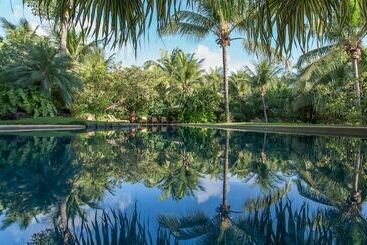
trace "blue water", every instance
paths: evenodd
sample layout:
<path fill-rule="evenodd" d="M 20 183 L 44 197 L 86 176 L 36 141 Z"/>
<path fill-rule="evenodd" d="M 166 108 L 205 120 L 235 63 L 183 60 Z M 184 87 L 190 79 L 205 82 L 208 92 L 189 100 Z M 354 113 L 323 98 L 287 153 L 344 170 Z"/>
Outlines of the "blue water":
<path fill-rule="evenodd" d="M 134 130 L 84 132 L 59 132 L 6 134 L 0 135 L 0 222 L 1 226 L 0 237 L 1 244 L 89 244 L 118 244 L 340 244 L 362 244 L 367 242 L 366 204 L 367 177 L 366 154 L 366 139 L 360 138 L 310 136 L 221 131 L 209 129 L 159 127 Z"/>

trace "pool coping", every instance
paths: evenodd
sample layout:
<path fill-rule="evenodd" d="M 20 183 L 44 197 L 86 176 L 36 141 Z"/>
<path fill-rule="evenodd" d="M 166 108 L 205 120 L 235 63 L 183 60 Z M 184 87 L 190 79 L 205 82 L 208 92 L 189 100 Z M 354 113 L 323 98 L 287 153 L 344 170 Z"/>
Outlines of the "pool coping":
<path fill-rule="evenodd" d="M 248 132 L 273 133 L 289 134 L 298 135 L 304 135 L 327 136 L 332 136 L 339 137 L 337 136 L 350 137 L 354 137 L 367 138 L 367 127 L 341 126 L 337 126 L 332 125 L 328 126 L 317 126 L 309 125 L 311 126 L 291 125 L 225 125 L 221 124 L 217 125 L 213 124 L 185 124 L 181 126 L 208 128 L 237 131 Z"/>
<path fill-rule="evenodd" d="M 308 125 L 310 126 L 294 125 L 242 125 L 208 124 L 147 124 L 127 123 L 119 125 L 85 125 L 29 125 L 0 125 L 0 132 L 19 132 L 42 131 L 55 131 L 76 130 L 95 129 L 99 127 L 103 129 L 107 126 L 112 128 L 119 127 L 128 127 L 151 126 L 170 125 L 190 127 L 209 128 L 227 130 L 249 132 L 272 133 L 277 133 L 298 135 L 302 135 L 339 136 L 367 138 L 367 127 L 349 126 L 340 126 L 334 125 L 326 126 Z"/>
<path fill-rule="evenodd" d="M 53 131 L 78 130 L 82 130 L 86 129 L 86 125 L 0 125 L 0 132 L 20 132 L 39 131 Z"/>

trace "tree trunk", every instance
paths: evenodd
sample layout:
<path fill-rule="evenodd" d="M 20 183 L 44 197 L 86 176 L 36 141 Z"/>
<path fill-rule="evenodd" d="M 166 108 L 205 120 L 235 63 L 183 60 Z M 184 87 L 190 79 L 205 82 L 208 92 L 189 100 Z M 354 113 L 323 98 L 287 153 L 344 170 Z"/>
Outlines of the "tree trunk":
<path fill-rule="evenodd" d="M 223 173 L 223 184 L 222 203 L 222 208 L 226 208 L 227 206 L 227 187 L 228 183 L 227 182 L 227 176 L 229 164 L 229 144 L 230 132 L 227 130 L 226 129 L 225 146 L 224 158 Z"/>
<path fill-rule="evenodd" d="M 229 102 L 229 100 L 228 84 L 227 71 L 227 44 L 222 44 L 222 52 L 223 70 L 223 77 L 224 89 L 225 107 L 225 112 L 226 122 L 230 122 Z"/>
<path fill-rule="evenodd" d="M 69 9 L 68 5 L 67 8 L 65 10 L 63 18 L 61 21 L 60 32 L 60 43 L 59 50 L 64 53 L 68 53 L 67 44 L 67 37 L 69 26 Z M 70 6 L 72 5 L 70 2 Z"/>
<path fill-rule="evenodd" d="M 67 204 L 66 197 L 60 204 L 60 224 L 61 230 L 63 234 L 63 239 L 64 244 L 67 244 L 68 240 L 68 228 L 67 211 Z"/>
<path fill-rule="evenodd" d="M 66 53 L 67 53 L 67 30 L 68 28 L 67 21 L 63 20 L 61 24 L 60 35 L 60 46 L 59 48 L 61 52 Z"/>
<path fill-rule="evenodd" d="M 264 117 L 266 123 L 268 123 L 267 110 L 266 108 L 265 97 L 264 95 L 261 95 L 263 107 Z"/>
<path fill-rule="evenodd" d="M 357 105 L 359 108 L 360 110 L 361 106 L 361 93 L 359 77 L 358 59 L 352 59 L 353 72 L 354 74 L 355 79 L 355 83 L 354 85 L 357 96 Z"/>
<path fill-rule="evenodd" d="M 360 205 L 362 200 L 361 196 L 361 192 L 359 188 L 359 173 L 361 168 L 362 162 L 361 146 L 360 144 L 362 143 L 359 143 L 356 154 L 355 172 L 353 178 L 353 189 L 351 195 L 351 201 L 356 204 Z"/>

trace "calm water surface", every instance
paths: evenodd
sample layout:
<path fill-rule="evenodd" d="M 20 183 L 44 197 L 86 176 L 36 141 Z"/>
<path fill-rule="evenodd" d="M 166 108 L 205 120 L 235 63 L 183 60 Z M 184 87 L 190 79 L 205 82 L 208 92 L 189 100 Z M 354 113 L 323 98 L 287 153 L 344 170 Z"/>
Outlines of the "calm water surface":
<path fill-rule="evenodd" d="M 366 140 L 357 138 L 307 136 L 220 131 L 207 129 L 167 128 L 163 127 L 144 130 L 84 132 L 76 133 L 13 134 L 0 136 L 0 244 L 210 244 L 363 244 L 367 242 L 366 195 L 367 189 Z"/>

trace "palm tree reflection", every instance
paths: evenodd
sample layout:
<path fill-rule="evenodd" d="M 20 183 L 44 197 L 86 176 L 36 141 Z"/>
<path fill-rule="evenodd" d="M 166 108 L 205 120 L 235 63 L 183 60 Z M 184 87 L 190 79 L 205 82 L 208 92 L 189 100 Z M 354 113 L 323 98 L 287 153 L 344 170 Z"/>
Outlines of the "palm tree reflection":
<path fill-rule="evenodd" d="M 231 214 L 236 212 L 231 209 L 227 199 L 228 189 L 229 156 L 230 146 L 230 132 L 226 130 L 225 135 L 224 154 L 222 162 L 223 169 L 222 188 L 222 202 L 216 210 L 216 215 L 210 218 L 204 212 L 198 212 L 180 217 L 163 215 L 158 218 L 162 227 L 169 229 L 177 240 L 185 240 L 198 239 L 198 241 L 208 244 L 227 242 L 234 241 L 239 241 L 244 234 L 237 222 L 238 221 L 232 219 Z"/>

